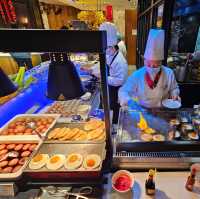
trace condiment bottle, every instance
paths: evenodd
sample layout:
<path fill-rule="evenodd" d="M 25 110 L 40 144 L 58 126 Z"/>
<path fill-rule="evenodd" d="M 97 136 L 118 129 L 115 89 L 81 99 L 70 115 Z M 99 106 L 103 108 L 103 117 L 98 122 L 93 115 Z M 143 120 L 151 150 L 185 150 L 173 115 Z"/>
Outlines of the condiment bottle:
<path fill-rule="evenodd" d="M 195 179 L 196 169 L 194 168 L 192 168 L 190 175 L 190 177 L 189 175 L 185 186 L 188 191 L 192 191 L 193 189 L 193 187 L 195 183 Z"/>
<path fill-rule="evenodd" d="M 147 196 L 148 195 L 154 195 L 155 193 L 155 184 L 154 179 L 155 171 L 151 169 L 152 170 L 149 170 L 148 178 L 145 183 L 145 188 Z"/>

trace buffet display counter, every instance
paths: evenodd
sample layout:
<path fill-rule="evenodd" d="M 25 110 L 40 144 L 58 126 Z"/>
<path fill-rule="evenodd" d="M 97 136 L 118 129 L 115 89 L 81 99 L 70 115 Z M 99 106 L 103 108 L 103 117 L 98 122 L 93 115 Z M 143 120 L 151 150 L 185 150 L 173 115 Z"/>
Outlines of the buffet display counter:
<path fill-rule="evenodd" d="M 199 110 L 195 111 L 192 109 L 182 109 L 173 111 L 161 110 L 148 110 L 138 111 L 121 109 L 117 134 L 114 138 L 114 163 L 115 167 L 134 169 L 154 168 L 169 169 L 188 169 L 193 162 L 200 162 L 200 154 L 199 149 L 200 145 L 199 128 Z"/>
<path fill-rule="evenodd" d="M 10 100 L 4 104 L 0 104 L 0 115 L 2 115 L 5 117 L 0 117 L 0 127 L 3 125 L 12 118 L 18 114 L 29 113 L 47 112 L 49 107 L 56 101 L 50 99 L 46 96 L 47 86 L 48 74 L 49 66 L 49 62 L 47 61 L 48 62 L 44 62 L 28 71 L 26 71 L 25 76 L 25 80 L 32 76 L 36 79 L 36 81 L 32 83 L 29 87 L 20 91 L 18 95 Z M 83 84 L 86 88 L 87 90 L 92 92 L 91 100 L 87 102 L 88 105 L 92 105 L 91 110 L 91 112 L 98 108 L 100 101 L 99 102 L 100 99 L 99 84 L 92 80 L 92 77 L 87 75 L 83 72 L 80 71 L 80 64 L 75 63 L 76 67 L 79 72 L 81 80 Z M 67 102 L 57 102 L 62 104 Z"/>

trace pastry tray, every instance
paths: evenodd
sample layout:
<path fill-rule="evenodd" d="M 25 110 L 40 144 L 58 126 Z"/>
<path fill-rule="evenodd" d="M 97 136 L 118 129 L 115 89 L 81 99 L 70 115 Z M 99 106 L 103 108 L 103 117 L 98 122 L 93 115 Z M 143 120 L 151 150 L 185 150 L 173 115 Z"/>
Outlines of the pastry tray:
<path fill-rule="evenodd" d="M 105 143 L 99 144 L 82 144 L 54 143 L 43 143 L 36 153 L 34 154 L 41 154 L 39 153 L 45 154 L 49 154 L 49 156 L 51 156 L 55 154 L 62 154 L 66 156 L 72 153 L 80 153 L 84 157 L 89 154 L 96 154 L 100 156 L 102 161 L 99 167 L 95 169 L 91 170 L 86 169 L 82 166 L 79 168 L 75 170 L 68 170 L 63 167 L 59 169 L 54 171 L 48 170 L 45 166 L 38 170 L 32 170 L 29 168 L 29 164 L 27 164 L 26 169 L 23 171 L 30 177 L 36 179 L 46 179 L 55 178 L 55 179 L 59 177 L 60 179 L 65 178 L 79 178 L 96 177 L 100 176 L 103 161 L 105 158 L 106 154 Z"/>
<path fill-rule="evenodd" d="M 106 138 L 103 139 L 99 141 L 97 140 L 90 140 L 80 141 L 70 140 L 66 141 L 52 140 L 48 140 L 48 135 L 51 131 L 52 130 L 56 128 L 61 128 L 66 127 L 72 129 L 70 128 L 74 129 L 72 128 L 78 128 L 82 130 L 84 130 L 84 128 L 85 122 L 80 122 L 82 123 L 56 123 L 54 127 L 48 132 L 46 137 L 45 138 L 44 142 L 47 143 L 72 143 L 72 144 L 76 143 L 81 144 L 81 143 L 85 144 L 83 143 L 87 144 L 92 143 L 90 144 L 99 143 L 104 143 Z"/>
<path fill-rule="evenodd" d="M 13 138 L 9 140 L 7 140 L 3 139 L 3 136 L 0 136 L 0 144 L 21 144 L 34 143 L 38 143 L 37 147 L 34 150 L 31 154 L 28 159 L 21 168 L 21 169 L 14 173 L 0 173 L 0 181 L 14 181 L 18 179 L 22 176 L 22 174 L 28 163 L 32 158 L 35 153 L 40 147 L 42 143 L 42 140 L 37 137 L 32 138 L 29 136 L 21 136 L 21 140 L 20 137 L 20 136 L 15 137 L 9 136 Z"/>
<path fill-rule="evenodd" d="M 79 122 L 79 120 L 75 120 L 73 119 L 73 115 L 80 115 L 82 121 L 86 121 L 89 117 L 90 113 L 94 110 L 94 108 L 96 105 L 96 103 L 98 95 L 98 90 L 96 90 L 92 95 L 90 100 L 84 101 L 86 100 L 76 99 L 65 101 L 55 101 L 50 105 L 47 106 L 42 109 L 39 113 L 44 114 L 50 114 L 52 113 L 47 113 L 48 109 L 53 105 L 56 103 L 60 103 L 67 107 L 65 108 L 70 111 L 73 109 L 73 113 L 66 117 L 62 116 L 57 120 L 57 122 L 64 123 L 75 122 Z M 90 109 L 84 113 L 78 114 L 77 111 L 79 105 L 90 105 Z"/>
<path fill-rule="evenodd" d="M 20 137 L 19 138 L 22 136 L 23 138 L 25 135 L 1 135 L 1 133 L 2 131 L 7 129 L 9 125 L 10 124 L 16 120 L 22 118 L 41 118 L 54 117 L 54 121 L 50 124 L 47 130 L 43 133 L 41 133 L 41 136 L 45 136 L 50 129 L 54 126 L 60 116 L 59 114 L 20 114 L 18 115 L 17 115 L 6 123 L 1 129 L 0 127 L 0 135 L 1 139 L 10 139 L 12 140 L 11 136 L 12 137 L 16 137 L 16 138 Z M 29 139 L 34 139 L 39 136 L 37 135 L 28 135 L 28 136 L 26 135 Z"/>

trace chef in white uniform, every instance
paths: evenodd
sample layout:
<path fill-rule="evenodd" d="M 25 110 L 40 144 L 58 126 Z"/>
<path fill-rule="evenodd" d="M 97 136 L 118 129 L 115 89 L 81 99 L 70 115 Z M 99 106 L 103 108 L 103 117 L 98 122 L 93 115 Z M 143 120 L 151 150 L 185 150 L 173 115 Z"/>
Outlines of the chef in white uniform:
<path fill-rule="evenodd" d="M 117 124 L 118 120 L 118 117 L 120 105 L 118 102 L 118 91 L 120 87 L 124 84 L 127 78 L 128 74 L 128 67 L 127 62 L 123 55 L 119 50 L 117 44 L 117 30 L 116 26 L 112 23 L 108 22 L 104 22 L 106 23 L 101 24 L 99 30 L 105 30 L 107 33 L 107 45 L 106 56 L 106 60 L 108 71 L 108 85 L 109 89 L 110 105 L 111 110 L 113 110 L 113 123 Z M 99 64 L 97 64 L 91 68 L 90 73 L 98 77 L 100 76 L 100 69 Z"/>
<path fill-rule="evenodd" d="M 123 40 L 122 41 L 122 37 L 120 33 L 118 31 L 117 36 L 118 40 L 118 44 L 117 44 L 119 48 L 119 52 L 120 50 L 123 55 L 125 59 L 127 55 L 127 53 L 126 46 Z"/>
<path fill-rule="evenodd" d="M 137 103 L 142 106 L 148 108 L 157 108 L 162 107 L 162 100 L 166 99 L 171 98 L 175 100 L 180 100 L 179 93 L 180 93 L 178 85 L 173 72 L 171 69 L 162 65 L 162 61 L 164 58 L 164 30 L 158 29 L 151 29 L 149 33 L 148 39 L 145 51 L 144 58 L 144 67 L 141 68 L 133 73 L 128 79 L 124 85 L 120 88 L 118 93 L 121 106 L 129 105 L 133 102 L 133 98 L 136 99 Z"/>

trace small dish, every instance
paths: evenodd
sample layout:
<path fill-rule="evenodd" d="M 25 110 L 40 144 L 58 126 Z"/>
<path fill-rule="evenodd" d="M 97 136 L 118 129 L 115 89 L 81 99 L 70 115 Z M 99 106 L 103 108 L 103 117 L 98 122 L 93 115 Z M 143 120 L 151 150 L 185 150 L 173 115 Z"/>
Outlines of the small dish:
<path fill-rule="evenodd" d="M 132 173 L 126 170 L 121 170 L 117 171 L 117 172 L 113 174 L 112 179 L 112 188 L 116 191 L 120 193 L 125 193 L 131 190 L 134 184 L 134 178 Z"/>
<path fill-rule="evenodd" d="M 162 105 L 166 108 L 171 109 L 179 109 L 181 106 L 181 102 L 177 100 L 170 99 L 166 99 L 162 101 Z"/>

